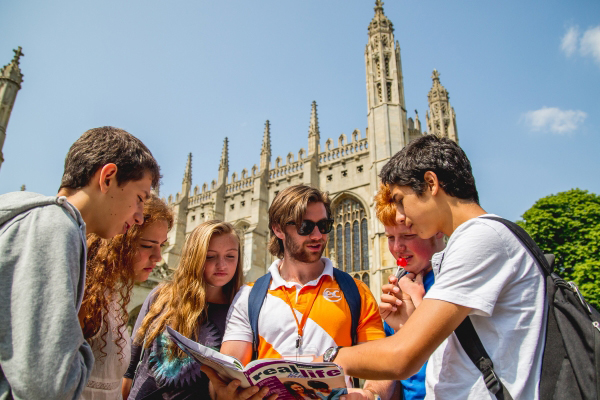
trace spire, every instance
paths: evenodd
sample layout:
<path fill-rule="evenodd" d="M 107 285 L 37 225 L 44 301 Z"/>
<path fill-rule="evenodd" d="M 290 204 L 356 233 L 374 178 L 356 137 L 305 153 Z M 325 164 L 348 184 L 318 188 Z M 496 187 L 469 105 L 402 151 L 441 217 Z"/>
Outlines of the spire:
<path fill-rule="evenodd" d="M 191 151 L 188 155 L 187 161 L 184 174 L 183 183 L 184 184 L 188 183 L 191 187 L 192 181 L 192 155 Z"/>
<path fill-rule="evenodd" d="M 312 101 L 312 107 L 310 120 L 309 131 L 308 137 L 316 136 L 319 137 L 320 135 L 319 127 L 318 123 L 317 106 L 316 101 Z"/>
<path fill-rule="evenodd" d="M 370 35 L 374 34 L 378 32 L 393 32 L 393 25 L 389 19 L 385 16 L 383 8 L 384 3 L 380 0 L 376 0 L 374 9 L 375 13 L 374 17 L 371 22 L 368 29 Z"/>
<path fill-rule="evenodd" d="M 433 81 L 432 87 L 428 95 L 429 101 L 443 100 L 448 101 L 449 97 L 447 90 L 441 85 L 439 76 L 440 76 L 439 72 L 435 69 L 434 69 L 431 77 Z"/>
<path fill-rule="evenodd" d="M 228 170 L 228 139 L 229 138 L 225 137 L 224 142 L 221 159 L 220 163 L 219 170 L 224 169 Z"/>
<path fill-rule="evenodd" d="M 269 165 L 271 157 L 271 151 L 270 128 L 270 123 L 268 119 L 265 124 L 264 134 L 263 139 L 260 156 L 260 169 L 261 175 L 264 171 L 268 172 Z"/>
<path fill-rule="evenodd" d="M 23 75 L 19 67 L 20 57 L 25 55 L 24 54 L 20 45 L 17 50 L 13 50 L 15 55 L 12 61 L 0 70 L 0 79 L 6 79 L 11 81 L 17 84 L 20 90 L 23 79 Z"/>
<path fill-rule="evenodd" d="M 458 140 L 455 115 L 454 110 L 451 106 L 449 100 L 449 93 L 440 82 L 440 75 L 438 71 L 434 69 L 431 77 L 433 81 L 432 87 L 428 94 L 429 110 L 426 114 L 426 121 L 429 134 L 435 134 L 441 137 L 446 137 L 458 143 Z"/>
<path fill-rule="evenodd" d="M 265 126 L 262 145 L 261 152 L 261 156 L 268 153 L 270 156 L 271 152 L 271 148 L 270 131 L 270 123 L 268 119 L 265 124 Z"/>
<path fill-rule="evenodd" d="M 418 112 L 415 108 L 415 129 L 421 132 L 421 124 L 419 118 Z"/>

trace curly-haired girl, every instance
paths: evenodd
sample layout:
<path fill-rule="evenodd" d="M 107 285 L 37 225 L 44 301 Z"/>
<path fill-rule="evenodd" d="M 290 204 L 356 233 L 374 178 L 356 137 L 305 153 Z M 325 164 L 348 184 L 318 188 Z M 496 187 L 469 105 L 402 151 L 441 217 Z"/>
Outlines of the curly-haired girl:
<path fill-rule="evenodd" d="M 132 226 L 125 234 L 119 235 L 108 241 L 95 235 L 88 235 L 88 255 L 85 292 L 79 316 L 84 336 L 91 346 L 95 357 L 95 363 L 88 383 L 82 394 L 82 399 L 90 400 L 121 399 L 121 389 L 122 377 L 129 364 L 130 354 L 130 338 L 126 328 L 128 317 L 127 307 L 134 283 L 146 281 L 152 270 L 161 259 L 161 248 L 167 239 L 167 234 L 173 223 L 173 214 L 166 204 L 153 194 L 144 205 L 144 224 Z"/>

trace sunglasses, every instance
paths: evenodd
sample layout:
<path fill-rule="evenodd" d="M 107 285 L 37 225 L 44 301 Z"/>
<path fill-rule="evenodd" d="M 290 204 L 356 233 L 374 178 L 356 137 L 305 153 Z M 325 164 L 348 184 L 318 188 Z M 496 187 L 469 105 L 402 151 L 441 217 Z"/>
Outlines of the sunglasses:
<path fill-rule="evenodd" d="M 309 220 L 303 220 L 301 224 L 296 227 L 298 234 L 302 236 L 306 236 L 312 233 L 316 225 L 321 234 L 326 234 L 330 232 L 333 228 L 334 220 L 332 219 L 323 219 L 316 222 Z M 296 225 L 295 221 L 290 221 L 285 225 Z"/>

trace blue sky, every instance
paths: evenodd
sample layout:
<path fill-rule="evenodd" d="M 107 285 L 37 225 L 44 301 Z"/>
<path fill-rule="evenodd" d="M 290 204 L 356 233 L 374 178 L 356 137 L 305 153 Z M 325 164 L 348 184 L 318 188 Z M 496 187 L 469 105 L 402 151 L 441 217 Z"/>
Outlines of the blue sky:
<path fill-rule="evenodd" d="M 0 2 L 0 65 L 6 65 L 13 57 L 12 49 L 22 45 L 25 55 L 20 62 L 25 78 L 9 123 L 4 148 L 5 161 L 0 171 L 0 193 L 19 190 L 23 183 L 32 191 L 54 195 L 60 182 L 64 157 L 71 143 L 89 128 L 105 125 L 121 126 L 144 141 L 162 165 L 162 197 L 180 190 L 188 151 L 193 153 L 193 186 L 216 179 L 223 139 L 229 137 L 230 174 L 258 163 L 265 120 L 271 121 L 273 160 L 306 147 L 311 101 L 317 101 L 322 143 L 359 129 L 364 137 L 367 124 L 364 55 L 368 25 L 373 16 L 374 0 L 237 1 L 63 1 L 21 0 Z M 396 40 L 400 42 L 406 102 L 410 117 L 417 108 L 423 124 L 432 70 L 437 67 L 455 109 L 460 143 L 471 160 L 484 209 L 517 220 L 538 198 L 576 187 L 600 194 L 600 112 L 600 1 L 433 1 L 386 1 L 383 10 L 394 24 Z"/>

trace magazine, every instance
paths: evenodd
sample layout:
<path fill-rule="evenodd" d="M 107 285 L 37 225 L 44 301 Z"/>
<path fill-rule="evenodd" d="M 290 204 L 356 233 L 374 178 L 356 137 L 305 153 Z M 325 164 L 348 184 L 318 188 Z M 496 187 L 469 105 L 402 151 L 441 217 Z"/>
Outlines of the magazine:
<path fill-rule="evenodd" d="M 167 326 L 167 332 L 170 338 L 187 354 L 201 364 L 207 365 L 224 377 L 239 380 L 243 389 L 252 386 L 269 387 L 268 396 L 278 393 L 278 400 L 312 399 L 335 400 L 340 396 L 347 393 L 343 370 L 334 363 L 310 363 L 293 361 L 281 359 L 264 359 L 254 360 L 244 367 L 242 363 L 235 358 L 221 353 L 185 337 L 173 329 Z"/>

